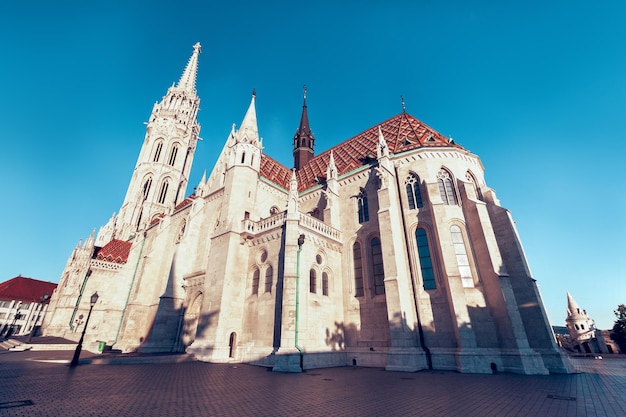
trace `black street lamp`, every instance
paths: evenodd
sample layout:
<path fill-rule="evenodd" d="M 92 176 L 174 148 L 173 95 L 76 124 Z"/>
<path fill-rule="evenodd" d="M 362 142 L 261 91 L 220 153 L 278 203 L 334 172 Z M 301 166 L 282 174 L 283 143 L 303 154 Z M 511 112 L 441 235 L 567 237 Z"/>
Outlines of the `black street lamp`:
<path fill-rule="evenodd" d="M 90 298 L 90 309 L 87 317 L 85 323 L 82 333 L 77 346 L 72 360 L 69 366 L 77 366 L 82 347 L 83 342 L 85 333 L 92 310 L 97 301 L 99 297 L 96 291 Z"/>
<path fill-rule="evenodd" d="M 50 295 L 46 294 L 44 294 L 41 298 L 40 303 L 41 306 L 41 310 L 37 313 L 36 308 L 35 311 L 36 313 L 34 322 L 33 323 L 29 336 L 26 343 L 30 343 L 33 336 L 36 330 L 36 326 L 39 316 L 43 311 L 45 303 L 50 297 Z"/>

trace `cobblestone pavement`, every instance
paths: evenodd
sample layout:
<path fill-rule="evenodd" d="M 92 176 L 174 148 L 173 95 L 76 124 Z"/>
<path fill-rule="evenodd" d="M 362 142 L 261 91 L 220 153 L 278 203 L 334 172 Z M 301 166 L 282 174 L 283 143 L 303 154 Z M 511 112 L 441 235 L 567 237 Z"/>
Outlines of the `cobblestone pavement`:
<path fill-rule="evenodd" d="M 459 374 L 454 372 L 424 371 L 413 373 L 388 372 L 375 368 L 348 367 L 311 370 L 300 374 L 273 373 L 264 368 L 238 364 L 213 364 L 198 362 L 151 364 L 97 365 L 83 364 L 75 368 L 66 366 L 73 352 L 13 352 L 0 354 L 0 416 L 286 416 L 499 416 L 626 416 L 626 359 L 573 359 L 579 374 L 542 376 L 527 376 L 503 373 L 492 375 Z"/>

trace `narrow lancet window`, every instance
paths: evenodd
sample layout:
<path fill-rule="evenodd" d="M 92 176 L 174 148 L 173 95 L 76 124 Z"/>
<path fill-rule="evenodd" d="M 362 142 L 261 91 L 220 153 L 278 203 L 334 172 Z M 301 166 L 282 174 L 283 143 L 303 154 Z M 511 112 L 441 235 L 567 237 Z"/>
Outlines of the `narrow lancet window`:
<path fill-rule="evenodd" d="M 462 233 L 460 227 L 456 225 L 452 225 L 450 230 L 458 267 L 462 282 L 463 287 L 468 288 L 474 288 L 474 282 L 470 265 Z"/>
<path fill-rule="evenodd" d="M 362 189 L 360 194 L 357 197 L 358 219 L 359 223 L 363 223 L 369 221 L 369 215 L 367 195 L 364 189 Z"/>
<path fill-rule="evenodd" d="M 310 293 L 316 293 L 317 284 L 316 277 L 316 271 L 313 269 L 311 269 L 310 272 Z"/>
<path fill-rule="evenodd" d="M 159 194 L 158 203 L 163 204 L 164 204 L 166 199 L 168 188 L 169 185 L 167 181 L 165 181 L 162 185 L 161 189 Z"/>
<path fill-rule="evenodd" d="M 372 271 L 374 280 L 374 294 L 377 295 L 385 294 L 384 279 L 384 269 L 381 242 L 379 238 L 375 237 L 371 241 Z"/>
<path fill-rule="evenodd" d="M 172 149 L 170 155 L 170 157 L 168 163 L 170 166 L 174 166 L 174 164 L 175 164 L 178 151 L 178 147 L 176 144 Z"/>
<path fill-rule="evenodd" d="M 353 246 L 354 277 L 355 287 L 355 297 L 362 297 L 364 294 L 364 285 L 362 259 L 361 250 L 361 246 L 359 242 L 355 242 Z"/>
<path fill-rule="evenodd" d="M 253 273 L 252 282 L 252 295 L 258 295 L 259 287 L 260 272 L 259 269 L 255 269 Z"/>
<path fill-rule="evenodd" d="M 272 286 L 273 282 L 273 269 L 271 265 L 267 268 L 265 275 L 265 292 L 267 293 L 271 293 Z"/>
<path fill-rule="evenodd" d="M 432 261 L 427 238 L 426 231 L 422 228 L 418 228 L 416 231 L 416 239 L 421 273 L 423 282 L 423 286 L 425 290 L 429 290 L 436 289 L 436 284 Z"/>

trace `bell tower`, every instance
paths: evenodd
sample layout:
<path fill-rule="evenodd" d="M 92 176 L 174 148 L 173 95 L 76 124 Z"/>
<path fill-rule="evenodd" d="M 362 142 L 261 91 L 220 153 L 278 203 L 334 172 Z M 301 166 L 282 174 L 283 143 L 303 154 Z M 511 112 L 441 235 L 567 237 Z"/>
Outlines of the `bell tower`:
<path fill-rule="evenodd" d="M 306 98 L 307 90 L 305 85 L 303 91 L 304 100 L 302 113 L 299 127 L 294 136 L 293 143 L 294 168 L 298 170 L 308 163 L 309 160 L 313 158 L 314 154 L 314 142 L 315 140 L 310 128 L 309 123 L 307 109 Z"/>
<path fill-rule="evenodd" d="M 128 239 L 138 230 L 145 228 L 157 215 L 169 212 L 184 199 L 194 154 L 199 136 L 200 127 L 197 121 L 197 114 L 200 101 L 196 93 L 196 78 L 201 45 L 197 42 L 193 47 L 193 52 L 178 83 L 169 88 L 161 101 L 154 104 L 147 126 L 145 138 L 123 203 L 118 216 L 110 221 L 116 223 L 108 228 L 113 231 L 113 235 L 98 237 L 98 243 L 102 244 L 114 238 L 124 240 Z"/>

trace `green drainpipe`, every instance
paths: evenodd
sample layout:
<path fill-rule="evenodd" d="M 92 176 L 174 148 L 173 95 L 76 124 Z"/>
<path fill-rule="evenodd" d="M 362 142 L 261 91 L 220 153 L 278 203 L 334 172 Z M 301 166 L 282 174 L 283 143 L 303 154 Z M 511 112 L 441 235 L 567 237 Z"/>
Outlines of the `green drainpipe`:
<path fill-rule="evenodd" d="M 300 367 L 303 371 L 303 348 L 299 344 L 299 332 L 298 328 L 299 320 L 299 298 L 300 264 L 300 255 L 304 241 L 305 235 L 301 234 L 298 240 L 298 244 L 299 248 L 297 254 L 297 259 L 296 282 L 296 300 L 295 323 L 295 347 L 300 353 Z"/>
<path fill-rule="evenodd" d="M 113 346 L 117 343 L 120 332 L 125 314 L 131 294 L 134 283 L 138 269 L 139 264 L 141 259 L 146 239 L 146 234 L 144 231 L 142 244 L 140 250 L 139 256 L 138 256 L 134 271 L 124 307 L 122 311 L 115 339 L 111 346 Z"/>

